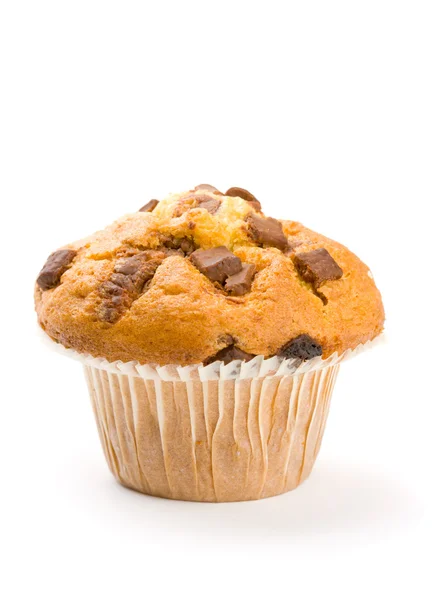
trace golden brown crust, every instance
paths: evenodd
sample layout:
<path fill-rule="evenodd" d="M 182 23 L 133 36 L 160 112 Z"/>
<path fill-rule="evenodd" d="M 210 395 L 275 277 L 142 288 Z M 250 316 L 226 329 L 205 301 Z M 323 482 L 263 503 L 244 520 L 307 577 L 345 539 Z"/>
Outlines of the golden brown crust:
<path fill-rule="evenodd" d="M 39 322 L 47 334 L 67 347 L 111 360 L 150 362 L 160 364 L 189 364 L 201 362 L 234 342 L 241 350 L 253 354 L 274 355 L 290 340 L 301 334 L 308 334 L 322 345 L 324 358 L 336 351 L 341 353 L 373 338 L 383 330 L 384 312 L 380 295 L 367 266 L 345 247 L 292 221 L 281 221 L 290 246 L 284 251 L 272 247 L 260 248 L 249 234 L 246 218 L 255 208 L 239 197 L 228 197 L 206 190 L 199 190 L 199 196 L 203 195 L 222 201 L 214 214 L 202 207 L 208 204 L 202 200 L 195 202 L 193 192 L 171 196 L 158 204 L 152 212 L 142 212 L 126 215 L 104 230 L 67 247 L 78 252 L 57 286 L 44 292 L 36 285 L 35 298 Z M 242 296 L 231 296 L 195 268 L 187 257 L 188 245 L 204 249 L 225 246 L 237 255 L 243 263 L 254 264 L 257 271 L 250 291 Z M 126 294 L 116 321 L 112 323 L 103 320 L 103 284 L 112 280 L 114 269 L 125 258 L 155 249 L 166 253 L 151 280 Z M 341 279 L 326 282 L 317 289 L 302 279 L 293 262 L 293 255 L 324 247 L 343 270 Z M 176 242 L 185 239 L 187 244 L 183 252 Z"/>

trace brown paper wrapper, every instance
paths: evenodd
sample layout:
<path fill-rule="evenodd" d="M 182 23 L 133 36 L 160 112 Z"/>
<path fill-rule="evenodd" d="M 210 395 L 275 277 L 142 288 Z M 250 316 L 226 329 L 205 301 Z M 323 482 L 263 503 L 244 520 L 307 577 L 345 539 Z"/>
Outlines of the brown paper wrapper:
<path fill-rule="evenodd" d="M 296 488 L 309 476 L 320 449 L 335 380 L 341 363 L 374 343 L 370 342 L 341 356 L 333 355 L 325 360 L 317 358 L 302 364 L 289 360 L 258 357 L 247 363 L 236 361 L 226 366 L 219 362 L 208 366 L 194 365 L 188 367 L 145 365 L 108 361 L 80 354 L 57 345 L 60 351 L 80 360 L 83 364 L 103 450 L 111 472 L 122 485 L 146 494 L 180 500 L 211 502 L 224 502 L 252 500 L 274 496 Z"/>

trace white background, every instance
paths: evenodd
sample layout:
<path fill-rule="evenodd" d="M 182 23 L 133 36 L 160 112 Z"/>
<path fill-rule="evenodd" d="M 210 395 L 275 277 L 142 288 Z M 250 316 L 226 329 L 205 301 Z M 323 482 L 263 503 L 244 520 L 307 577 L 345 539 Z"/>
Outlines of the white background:
<path fill-rule="evenodd" d="M 0 594 L 4 599 L 180 598 L 443 598 L 443 390 L 441 358 L 443 333 L 442 208 L 444 187 L 444 23 L 442 2 L 394 0 L 320 2 L 170 1 L 2 1 L 0 5 L 0 91 L 1 395 L 1 563 Z M 297 220 L 348 245 L 369 264 L 382 291 L 387 311 L 387 345 L 342 366 L 324 442 L 314 474 L 299 490 L 277 498 L 253 503 L 212 505 L 173 502 L 142 496 L 119 487 L 109 474 L 99 444 L 80 366 L 46 349 L 37 339 L 32 297 L 34 278 L 52 249 L 92 232 L 151 199 L 206 182 L 221 188 L 245 186 L 260 199 L 267 214 Z"/>

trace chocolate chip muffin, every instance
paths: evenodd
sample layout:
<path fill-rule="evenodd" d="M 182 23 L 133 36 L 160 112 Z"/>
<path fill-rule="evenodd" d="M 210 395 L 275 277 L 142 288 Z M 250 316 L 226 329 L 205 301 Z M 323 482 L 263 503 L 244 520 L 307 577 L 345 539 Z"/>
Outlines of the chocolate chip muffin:
<path fill-rule="evenodd" d="M 333 387 L 342 360 L 383 331 L 384 314 L 381 298 L 368 268 L 343 246 L 292 221 L 281 221 L 263 214 L 260 202 L 248 191 L 235 187 L 223 193 L 204 183 L 187 192 L 148 202 L 140 211 L 126 215 L 102 231 L 52 253 L 38 276 L 34 295 L 39 323 L 49 336 L 82 361 L 105 457 L 112 472 L 120 484 L 147 494 L 173 499 L 214 502 L 260 499 L 294 489 L 309 476 L 321 444 Z"/>
<path fill-rule="evenodd" d="M 380 296 L 368 267 L 345 247 L 292 221 L 281 221 L 263 214 L 260 202 L 248 191 L 235 187 L 223 193 L 211 185 L 203 184 L 187 192 L 170 196 L 161 201 L 152 200 L 137 212 L 128 214 L 100 232 L 56 251 L 48 259 L 37 279 L 35 298 L 39 322 L 48 335 L 68 348 L 110 361 L 136 361 L 143 363 L 186 365 L 215 361 L 248 360 L 256 356 L 279 356 L 304 360 L 319 356 L 326 358 L 336 352 L 340 354 L 376 337 L 383 330 L 384 312 Z"/>

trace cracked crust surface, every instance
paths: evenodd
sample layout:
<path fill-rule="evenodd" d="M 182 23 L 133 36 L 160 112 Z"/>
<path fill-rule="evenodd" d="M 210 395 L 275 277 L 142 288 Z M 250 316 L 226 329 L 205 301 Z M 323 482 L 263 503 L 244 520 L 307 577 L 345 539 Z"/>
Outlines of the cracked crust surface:
<path fill-rule="evenodd" d="M 116 360 L 163 364 L 190 364 L 203 362 L 232 344 L 247 354 L 272 356 L 297 336 L 307 334 L 321 345 L 324 359 L 335 351 L 340 353 L 376 337 L 383 330 L 384 312 L 380 295 L 367 266 L 345 247 L 292 221 L 280 221 L 288 243 L 288 248 L 262 247 L 251 233 L 248 223 L 251 215 L 264 217 L 256 203 L 207 189 L 198 189 L 169 197 L 157 204 L 151 212 L 139 212 L 126 215 L 102 231 L 64 248 L 76 251 L 71 264 L 61 276 L 58 285 L 45 291 L 36 284 L 35 300 L 39 323 L 49 336 L 67 347 L 112 361 Z M 256 272 L 249 292 L 239 296 L 232 296 L 194 267 L 188 256 L 194 248 L 208 249 L 224 245 L 246 264 L 254 265 Z M 324 282 L 316 289 L 301 277 L 295 265 L 295 255 L 312 251 L 324 247 L 343 271 L 342 278 Z M 144 261 L 156 260 L 155 268 L 147 268 L 143 282 L 134 275 L 123 274 L 125 285 L 119 271 L 123 262 L 143 252 Z M 114 281 L 123 286 L 123 292 L 115 301 L 103 292 Z M 117 314 L 110 323 L 104 317 L 110 302 L 115 302 Z"/>

